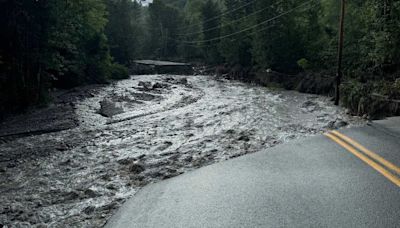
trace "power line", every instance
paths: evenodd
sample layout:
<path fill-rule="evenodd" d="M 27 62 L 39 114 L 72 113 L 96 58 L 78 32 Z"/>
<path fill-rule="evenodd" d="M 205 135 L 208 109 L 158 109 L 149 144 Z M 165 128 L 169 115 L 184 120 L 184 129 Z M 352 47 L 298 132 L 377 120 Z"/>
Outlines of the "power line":
<path fill-rule="evenodd" d="M 276 24 L 271 24 L 273 25 L 270 25 L 264 28 L 257 30 L 255 30 L 248 34 L 251 35 L 256 34 L 270 29 L 271 28 L 272 28 L 276 26 Z M 182 44 L 182 45 L 190 47 L 195 47 L 200 48 L 210 46 L 214 46 L 214 44 L 196 44 L 198 45 L 190 44 Z M 229 41 L 234 41 L 240 38 L 238 37 L 231 40 Z M 306 8 L 303 10 L 307 10 L 313 7 L 311 6 Z"/>
<path fill-rule="evenodd" d="M 232 13 L 244 8 L 257 1 L 258 0 L 253 0 L 249 2 L 231 10 L 226 11 L 221 14 L 218 15 L 214 17 L 208 19 L 200 23 L 195 24 L 187 26 L 183 28 L 178 28 L 178 31 L 182 31 L 195 26 L 200 25 L 207 22 L 215 20 L 227 14 Z"/>
<path fill-rule="evenodd" d="M 252 31 L 252 32 L 248 34 L 250 35 L 257 34 L 257 33 L 265 31 L 270 29 L 276 26 L 277 25 L 274 24 L 270 25 L 264 28 L 257 30 Z M 215 44 L 202 44 L 198 45 L 190 44 L 183 44 L 184 46 L 195 47 L 203 47 L 212 46 Z M 238 39 L 238 37 L 232 40 L 230 41 L 234 41 Z"/>
<path fill-rule="evenodd" d="M 276 5 L 276 3 L 275 3 L 271 5 L 262 9 L 256 11 L 252 13 L 235 20 L 231 21 L 230 22 L 223 25 L 216 26 L 202 31 L 189 33 L 183 34 L 177 34 L 177 36 L 183 36 L 192 35 L 201 34 L 205 32 L 214 30 L 226 27 L 229 25 L 233 24 L 244 19 L 258 14 L 268 9 L 274 5 Z"/>
<path fill-rule="evenodd" d="M 278 15 L 269 19 L 264 21 L 245 29 L 226 35 L 210 39 L 206 40 L 189 41 L 177 40 L 176 41 L 188 44 L 192 44 L 205 43 L 218 40 L 236 35 L 250 30 L 258 27 L 267 23 L 275 20 L 290 13 L 291 13 L 300 8 L 315 0 L 310 0 L 306 2 L 305 2 L 298 6 L 292 9 Z"/>

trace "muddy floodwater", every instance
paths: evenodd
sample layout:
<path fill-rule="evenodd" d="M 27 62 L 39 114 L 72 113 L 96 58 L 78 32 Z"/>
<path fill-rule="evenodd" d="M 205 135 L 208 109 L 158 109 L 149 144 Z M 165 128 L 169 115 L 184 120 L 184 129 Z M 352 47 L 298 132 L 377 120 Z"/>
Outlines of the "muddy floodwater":
<path fill-rule="evenodd" d="M 190 76 L 148 75 L 137 76 L 105 86 L 84 89 L 86 94 L 80 99 L 73 99 L 48 107 L 59 111 L 56 117 L 48 118 L 43 114 L 37 114 L 37 127 L 47 128 L 26 134 L 17 134 L 0 140 L 0 227 L 101 227 L 122 203 L 145 185 L 178 175 L 211 164 L 261 150 L 293 140 L 322 133 L 330 129 L 365 124 L 362 120 L 346 115 L 344 110 L 333 105 L 329 98 L 313 95 L 267 88 L 243 83 L 223 80 L 210 76 Z M 21 121 L 31 118 L 32 114 L 26 114 L 2 125 L 3 130 L 29 128 L 29 122 L 21 127 Z M 67 96 L 77 96 L 83 92 L 76 88 Z M 50 130 L 53 122 L 63 126 L 59 130 Z"/>

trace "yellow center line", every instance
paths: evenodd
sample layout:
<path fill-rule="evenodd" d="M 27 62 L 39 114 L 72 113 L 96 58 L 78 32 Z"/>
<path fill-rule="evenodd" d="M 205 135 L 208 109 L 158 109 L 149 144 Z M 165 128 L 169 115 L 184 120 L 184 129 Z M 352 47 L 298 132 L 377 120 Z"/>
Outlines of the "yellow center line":
<path fill-rule="evenodd" d="M 337 131 L 332 131 L 331 133 L 340 138 L 357 149 L 364 153 L 373 159 L 377 161 L 387 168 L 388 168 L 398 174 L 400 174 L 400 168 L 395 165 L 392 163 L 386 160 L 382 157 L 375 153 L 369 150 L 354 140 L 347 136 L 342 134 Z"/>
<path fill-rule="evenodd" d="M 343 141 L 334 135 L 330 133 L 323 134 L 347 150 L 364 162 L 380 173 L 392 182 L 399 187 L 400 187 L 400 178 L 396 176 L 374 161 L 369 158 L 365 155 L 359 152 L 348 144 Z"/>

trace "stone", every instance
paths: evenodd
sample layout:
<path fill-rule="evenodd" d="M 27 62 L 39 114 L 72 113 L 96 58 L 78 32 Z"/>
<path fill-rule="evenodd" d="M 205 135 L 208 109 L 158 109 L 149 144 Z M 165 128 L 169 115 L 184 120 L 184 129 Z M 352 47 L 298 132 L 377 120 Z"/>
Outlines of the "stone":
<path fill-rule="evenodd" d="M 169 141 L 165 141 L 163 144 L 158 147 L 157 146 L 157 150 L 161 151 L 165 150 L 171 146 L 173 145 L 173 143 Z"/>
<path fill-rule="evenodd" d="M 303 108 L 307 108 L 311 106 L 315 106 L 318 105 L 314 102 L 309 100 L 305 102 L 300 106 Z"/>
<path fill-rule="evenodd" d="M 135 174 L 139 174 L 145 170 L 145 168 L 143 164 L 137 163 L 132 164 L 129 168 L 129 171 Z"/>
<path fill-rule="evenodd" d="M 85 196 L 89 197 L 90 198 L 94 198 L 100 196 L 101 194 L 91 189 L 86 189 L 84 192 Z"/>
<path fill-rule="evenodd" d="M 335 121 L 329 121 L 327 125 L 327 128 L 330 129 L 334 129 Z"/>
<path fill-rule="evenodd" d="M 150 90 L 151 86 L 151 82 L 139 81 L 138 84 L 138 86 L 140 86 L 147 90 Z"/>
<path fill-rule="evenodd" d="M 187 78 L 181 78 L 179 81 L 180 84 L 187 85 L 188 83 L 188 82 Z"/>
<path fill-rule="evenodd" d="M 153 84 L 152 88 L 155 89 L 159 89 L 168 88 L 169 86 L 169 85 L 157 82 Z"/>
<path fill-rule="evenodd" d="M 250 139 L 249 136 L 245 135 L 243 135 L 238 138 L 239 141 L 243 141 L 247 142 L 251 140 Z"/>
<path fill-rule="evenodd" d="M 106 188 L 110 190 L 117 190 L 118 189 L 116 185 L 115 187 L 115 185 L 111 183 L 107 185 Z"/>
<path fill-rule="evenodd" d="M 105 117 L 112 117 L 119 114 L 123 113 L 123 109 L 121 107 L 117 107 L 115 103 L 109 100 L 104 100 L 100 102 L 100 105 L 101 107 L 99 111 L 99 114 Z"/>
<path fill-rule="evenodd" d="M 331 121 L 327 124 L 327 128 L 330 129 L 338 129 L 346 126 L 349 124 L 346 122 L 341 120 L 337 120 L 335 121 Z"/>
<path fill-rule="evenodd" d="M 83 214 L 84 213 L 88 215 L 92 214 L 95 210 L 95 207 L 93 206 L 89 206 L 87 207 L 83 210 Z"/>
<path fill-rule="evenodd" d="M 335 128 L 340 128 L 344 127 L 348 125 L 348 123 L 344 121 L 336 121 L 335 126 Z"/>

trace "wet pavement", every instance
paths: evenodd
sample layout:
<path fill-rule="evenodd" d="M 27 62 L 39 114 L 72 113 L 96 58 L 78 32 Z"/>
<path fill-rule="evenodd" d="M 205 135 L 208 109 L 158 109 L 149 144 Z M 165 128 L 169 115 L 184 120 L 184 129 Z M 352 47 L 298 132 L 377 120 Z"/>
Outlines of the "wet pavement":
<path fill-rule="evenodd" d="M 296 139 L 322 133 L 330 129 L 348 126 L 363 125 L 365 121 L 347 115 L 343 109 L 335 107 L 328 98 L 319 96 L 279 90 L 241 83 L 217 79 L 211 76 L 188 76 L 150 75 L 134 77 L 105 86 L 93 88 L 83 99 L 70 101 L 59 107 L 72 106 L 73 112 L 65 112 L 65 118 L 73 119 L 70 129 L 51 132 L 42 131 L 38 133 L 0 141 L 0 224 L 8 226 L 23 227 L 101 227 L 122 203 L 145 185 L 179 175 L 194 169 L 214 163 L 257 151 Z M 6 126 L 18 125 L 12 122 Z"/>

